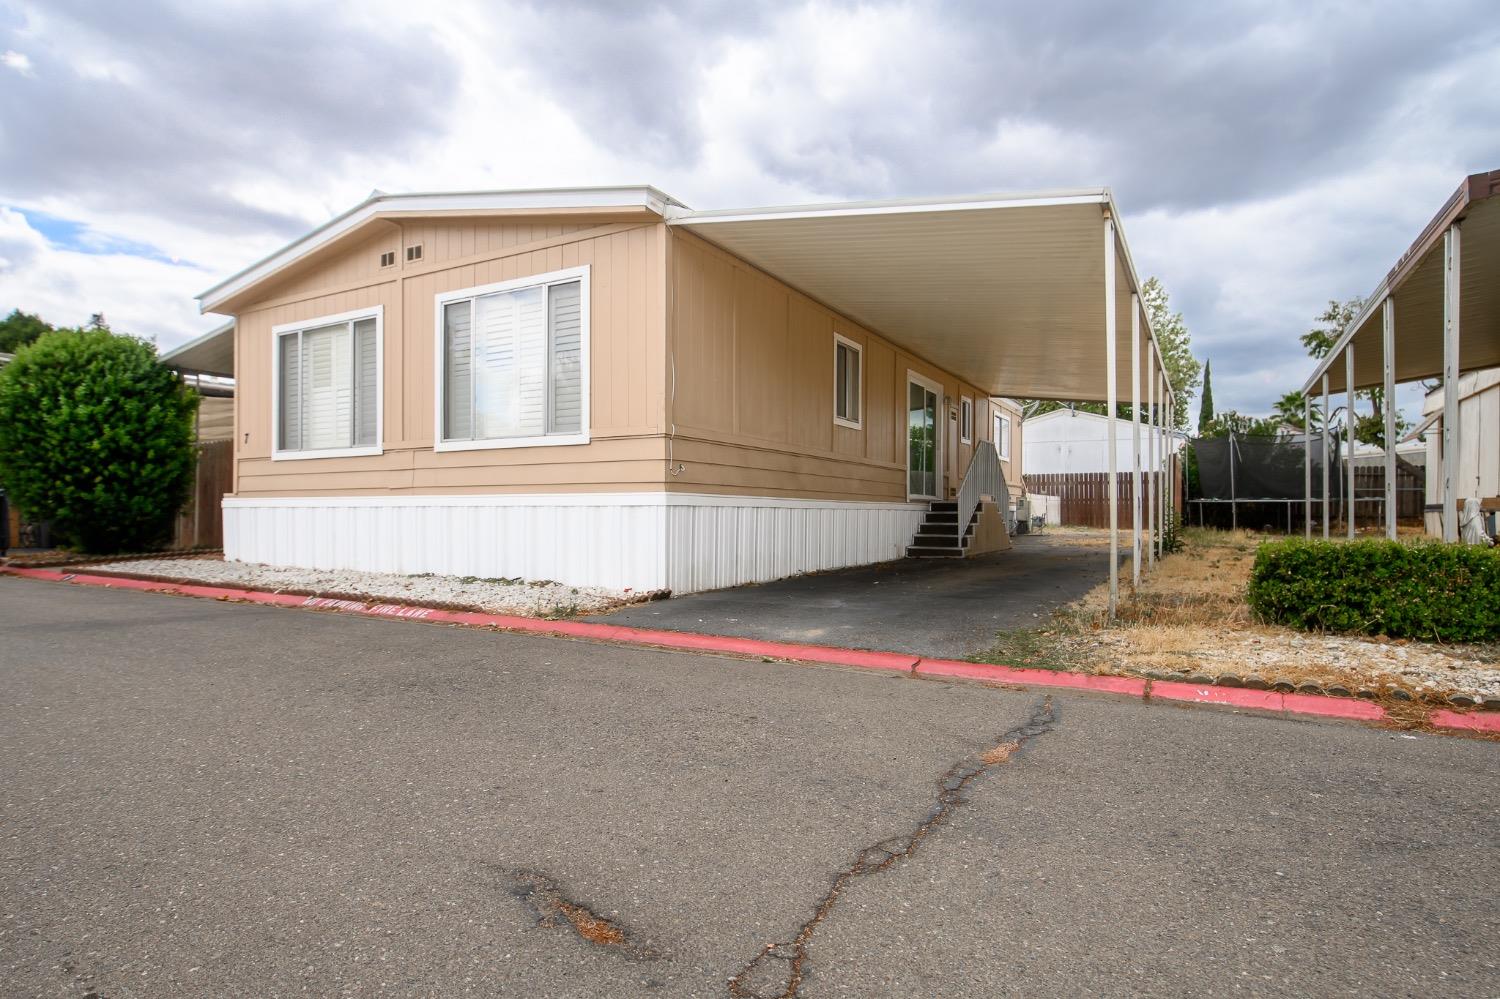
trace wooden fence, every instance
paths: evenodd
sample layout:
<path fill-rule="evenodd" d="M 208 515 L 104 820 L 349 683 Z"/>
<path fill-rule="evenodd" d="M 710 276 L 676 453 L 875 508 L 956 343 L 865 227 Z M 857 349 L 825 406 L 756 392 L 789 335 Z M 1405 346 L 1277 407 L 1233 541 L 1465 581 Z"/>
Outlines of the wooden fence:
<path fill-rule="evenodd" d="M 1109 528 L 1108 473 L 1025 474 L 1024 479 L 1028 492 L 1059 496 L 1061 525 Z M 1132 495 L 1133 473 L 1122 472 L 1118 474 L 1118 498 L 1119 524 L 1123 529 L 1132 525 Z M 1143 474 L 1142 486 L 1143 498 L 1149 503 L 1149 478 Z M 1177 510 L 1181 511 L 1181 490 L 1180 485 L 1177 491 Z M 1158 482 L 1158 502 L 1161 502 L 1160 487 Z"/>
<path fill-rule="evenodd" d="M 178 516 L 173 544 L 173 548 L 221 548 L 223 543 L 222 497 L 232 489 L 233 455 L 233 440 L 200 442 L 194 485 L 188 501 Z"/>

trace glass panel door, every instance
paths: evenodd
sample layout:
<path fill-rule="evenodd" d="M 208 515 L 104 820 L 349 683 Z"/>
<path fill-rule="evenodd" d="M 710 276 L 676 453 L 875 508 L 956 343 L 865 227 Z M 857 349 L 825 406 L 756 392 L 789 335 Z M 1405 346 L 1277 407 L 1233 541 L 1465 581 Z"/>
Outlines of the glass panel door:
<path fill-rule="evenodd" d="M 910 496 L 937 497 L 937 426 L 938 404 L 937 394 L 932 390 L 914 381 L 909 383 L 908 394 L 908 491 Z"/>

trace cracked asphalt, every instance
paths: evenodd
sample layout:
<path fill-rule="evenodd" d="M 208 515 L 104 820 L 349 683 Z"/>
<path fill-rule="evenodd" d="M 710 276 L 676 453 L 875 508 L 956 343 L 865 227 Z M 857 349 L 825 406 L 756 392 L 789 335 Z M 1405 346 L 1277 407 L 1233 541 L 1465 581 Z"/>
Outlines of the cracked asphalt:
<path fill-rule="evenodd" d="M 1038 718 L 1038 694 L 859 671 L 756 662 L 0 578 L 0 996 L 330 995 L 720 996 L 767 946 L 796 939 L 843 871 L 914 834 L 968 760 L 985 760 L 916 848 L 845 885 L 807 939 L 797 996 L 1500 994 L 1499 744 L 1058 692 L 1047 727 L 1011 751 L 1007 738 Z"/>

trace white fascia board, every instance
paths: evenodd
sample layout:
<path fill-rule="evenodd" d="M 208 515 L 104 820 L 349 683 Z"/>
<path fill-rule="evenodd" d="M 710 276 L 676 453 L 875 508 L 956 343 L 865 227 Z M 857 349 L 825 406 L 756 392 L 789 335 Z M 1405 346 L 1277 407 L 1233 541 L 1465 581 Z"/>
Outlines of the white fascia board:
<path fill-rule="evenodd" d="M 1302 388 L 1303 395 L 1309 395 L 1316 388 L 1321 395 L 1321 379 L 1324 373 L 1330 371 L 1332 366 L 1365 322 L 1373 315 L 1376 310 L 1383 307 L 1383 303 L 1390 293 L 1387 287 L 1387 280 L 1383 279 L 1367 299 L 1365 305 L 1348 326 L 1346 326 L 1331 349 L 1320 360 L 1314 371 Z"/>
<path fill-rule="evenodd" d="M 701 211 L 678 208 L 668 209 L 668 224 L 689 226 L 716 223 L 863 216 L 980 210 L 1013 207 L 1039 207 L 1106 203 L 1109 196 L 1107 188 L 1077 190 L 1047 191 L 1028 194 L 970 196 L 955 198 L 910 199 Z"/>
<path fill-rule="evenodd" d="M 1143 298 L 1143 285 L 1139 278 L 1124 230 L 1121 214 L 1113 198 L 1112 190 L 1106 189 L 1105 193 L 1107 208 L 1115 223 L 1116 235 L 1131 285 L 1136 295 Z M 1149 341 L 1157 359 L 1157 367 L 1159 371 L 1165 371 L 1159 342 L 1149 314 L 1141 301 L 1141 315 L 1148 334 Z M 1177 401 L 1176 393 L 1168 378 L 1164 380 L 1167 393 L 1171 401 Z"/>
<path fill-rule="evenodd" d="M 358 227 L 379 213 L 448 212 L 574 208 L 642 207 L 664 218 L 669 210 L 685 206 L 652 186 L 496 191 L 392 194 L 376 193 L 354 207 L 265 258 L 196 296 L 201 312 L 212 312 L 216 306 L 248 287 L 268 277 L 298 259 Z"/>

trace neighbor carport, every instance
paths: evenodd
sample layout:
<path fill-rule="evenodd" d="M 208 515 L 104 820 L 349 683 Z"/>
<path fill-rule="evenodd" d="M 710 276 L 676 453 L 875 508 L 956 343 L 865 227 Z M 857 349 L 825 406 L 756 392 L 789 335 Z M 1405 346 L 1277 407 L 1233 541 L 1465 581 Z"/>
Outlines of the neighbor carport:
<path fill-rule="evenodd" d="M 1385 527 L 1388 538 L 1396 538 L 1395 478 L 1396 474 L 1394 393 L 1396 384 L 1440 377 L 1445 391 L 1442 425 L 1442 534 L 1444 541 L 1457 541 L 1460 486 L 1455 480 L 1460 446 L 1457 380 L 1461 373 L 1500 365 L 1500 218 L 1500 170 L 1468 176 L 1372 293 L 1304 385 L 1305 422 L 1310 418 L 1313 393 L 1320 393 L 1323 417 L 1321 502 L 1324 538 L 1329 534 L 1329 486 L 1328 473 L 1330 394 L 1346 393 L 1345 427 L 1353 428 L 1356 390 L 1383 387 L 1385 400 Z M 1312 434 L 1306 442 L 1305 503 L 1307 533 L 1311 537 L 1312 485 Z M 1353 492 L 1355 466 L 1347 462 L 1350 496 Z M 1354 536 L 1354 517 L 1347 518 L 1349 538 Z"/>

